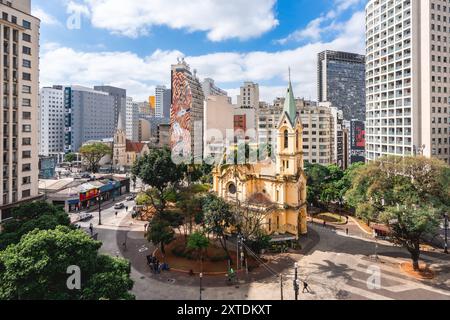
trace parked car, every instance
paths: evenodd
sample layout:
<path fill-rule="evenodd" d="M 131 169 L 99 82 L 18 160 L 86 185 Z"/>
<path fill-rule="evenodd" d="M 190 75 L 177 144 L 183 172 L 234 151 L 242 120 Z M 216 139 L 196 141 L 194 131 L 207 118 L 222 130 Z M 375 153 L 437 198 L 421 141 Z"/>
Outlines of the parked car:
<path fill-rule="evenodd" d="M 79 214 L 80 220 L 80 221 L 84 221 L 92 218 L 94 216 L 90 213 L 81 213 Z"/>
<path fill-rule="evenodd" d="M 130 194 L 126 199 L 128 201 L 132 201 L 137 197 L 133 194 Z"/>
<path fill-rule="evenodd" d="M 122 203 L 118 203 L 114 205 L 114 209 L 118 210 L 121 209 L 122 209 L 126 206 Z"/>
<path fill-rule="evenodd" d="M 84 179 L 90 179 L 91 177 L 92 176 L 88 173 L 84 173 L 80 176 Z"/>

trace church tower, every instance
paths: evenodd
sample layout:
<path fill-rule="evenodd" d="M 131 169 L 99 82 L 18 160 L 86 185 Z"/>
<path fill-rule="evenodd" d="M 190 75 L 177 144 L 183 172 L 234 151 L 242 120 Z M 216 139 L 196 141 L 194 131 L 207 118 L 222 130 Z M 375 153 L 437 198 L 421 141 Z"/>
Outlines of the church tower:
<path fill-rule="evenodd" d="M 293 92 L 289 69 L 289 84 L 284 105 L 283 113 L 278 124 L 278 134 L 276 156 L 277 170 L 277 174 L 288 176 L 298 176 L 303 170 L 303 139 L 302 130 L 303 130 L 300 117 L 297 113 L 297 108 Z"/>
<path fill-rule="evenodd" d="M 114 136 L 114 150 L 113 163 L 115 166 L 119 166 L 125 164 L 127 155 L 126 150 L 126 142 L 127 144 L 126 132 L 123 125 L 121 114 L 119 112 L 118 125 L 116 132 Z"/>

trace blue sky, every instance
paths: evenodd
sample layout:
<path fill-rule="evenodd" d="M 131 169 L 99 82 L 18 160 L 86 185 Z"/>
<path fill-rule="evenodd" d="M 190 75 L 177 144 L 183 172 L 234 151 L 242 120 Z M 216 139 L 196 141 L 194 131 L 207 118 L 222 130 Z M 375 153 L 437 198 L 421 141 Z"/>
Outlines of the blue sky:
<path fill-rule="evenodd" d="M 288 65 L 292 68 L 295 95 L 315 99 L 316 59 L 317 53 L 325 49 L 342 50 L 362 53 L 364 49 L 364 0 L 192 0 L 32 0 L 33 13 L 41 18 L 41 86 L 56 84 L 78 84 L 90 86 L 98 84 L 110 84 L 124 87 L 133 98 L 141 100 L 154 93 L 154 86 L 158 84 L 169 85 L 170 65 L 183 55 L 189 64 L 198 71 L 200 77 L 211 77 L 234 97 L 242 81 L 254 81 L 260 83 L 262 99 L 269 101 L 282 94 L 286 85 Z"/>

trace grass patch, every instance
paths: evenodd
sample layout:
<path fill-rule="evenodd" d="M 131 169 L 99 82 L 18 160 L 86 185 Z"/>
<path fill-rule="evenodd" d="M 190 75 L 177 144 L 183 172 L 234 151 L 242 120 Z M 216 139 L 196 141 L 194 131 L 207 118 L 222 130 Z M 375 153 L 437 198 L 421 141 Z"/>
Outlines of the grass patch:
<path fill-rule="evenodd" d="M 317 218 L 327 222 L 328 223 L 341 224 L 345 224 L 346 222 L 346 221 L 345 217 L 338 215 L 340 214 L 328 213 L 323 213 L 316 215 L 316 219 Z"/>

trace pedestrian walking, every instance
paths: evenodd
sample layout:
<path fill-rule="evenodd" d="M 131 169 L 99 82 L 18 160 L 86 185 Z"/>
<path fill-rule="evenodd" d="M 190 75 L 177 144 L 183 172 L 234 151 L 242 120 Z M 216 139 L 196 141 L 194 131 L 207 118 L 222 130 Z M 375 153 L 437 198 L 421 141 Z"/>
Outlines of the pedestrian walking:
<path fill-rule="evenodd" d="M 117 218 L 118 214 L 117 210 L 115 213 L 115 217 Z"/>
<path fill-rule="evenodd" d="M 346 235 L 349 235 L 349 230 L 350 229 L 346 228 Z"/>
<path fill-rule="evenodd" d="M 126 208 L 126 212 L 128 212 L 128 206 L 124 207 Z"/>
<path fill-rule="evenodd" d="M 347 216 L 346 216 L 346 221 L 347 225 L 349 221 L 349 217 Z"/>
<path fill-rule="evenodd" d="M 91 222 L 89 228 L 91 235 L 93 235 L 93 225 Z"/>
<path fill-rule="evenodd" d="M 302 293 L 305 293 L 305 291 L 309 293 L 310 293 L 309 287 L 308 283 L 304 282 L 303 283 L 303 289 Z"/>
<path fill-rule="evenodd" d="M 323 226 L 325 229 L 326 225 L 326 221 L 323 221 Z"/>

